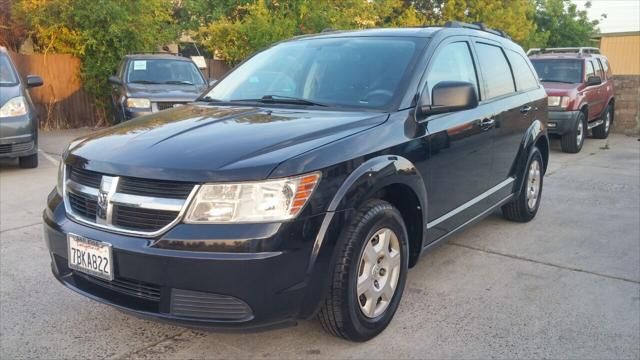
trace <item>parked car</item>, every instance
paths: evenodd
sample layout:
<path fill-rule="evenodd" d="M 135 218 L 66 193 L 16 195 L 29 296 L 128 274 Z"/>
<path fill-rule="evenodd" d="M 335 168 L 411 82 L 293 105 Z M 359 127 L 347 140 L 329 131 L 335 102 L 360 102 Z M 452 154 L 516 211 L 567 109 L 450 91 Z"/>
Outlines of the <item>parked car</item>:
<path fill-rule="evenodd" d="M 166 109 L 181 106 L 198 98 L 208 86 L 206 79 L 190 58 L 165 53 L 161 54 L 138 54 L 125 56 L 118 68 L 117 73 L 109 78 L 109 82 L 113 85 L 112 104 L 114 111 L 114 122 L 120 122 Z"/>
<path fill-rule="evenodd" d="M 611 70 L 607 58 L 596 48 L 576 47 L 578 48 L 562 48 L 532 49 L 528 52 L 539 77 L 548 94 L 549 116 L 548 133 L 560 135 L 562 152 L 575 153 L 580 152 L 587 134 L 587 130 L 591 130 L 593 138 L 602 139 L 607 138 L 614 119 L 615 98 Z"/>
<path fill-rule="evenodd" d="M 41 86 L 43 82 L 39 76 L 30 75 L 24 80 L 20 77 L 5 47 L 0 47 L 0 158 L 18 158 L 20 168 L 36 168 L 38 164 L 37 144 L 38 134 L 38 117 L 36 109 L 27 90 L 29 88 Z"/>
<path fill-rule="evenodd" d="M 547 98 L 524 51 L 501 32 L 471 24 L 449 23 L 444 27 L 328 32 L 281 42 L 255 55 L 226 75 L 198 102 L 106 129 L 72 142 L 62 158 L 58 186 L 51 193 L 44 214 L 45 239 L 51 254 L 53 275 L 65 286 L 93 299 L 133 313 L 198 326 L 259 328 L 285 324 L 317 316 L 328 333 L 356 341 L 371 339 L 387 327 L 400 303 L 408 270 L 416 264 L 421 254 L 470 224 L 500 208 L 507 219 L 524 223 L 534 218 L 539 208 L 549 149 L 546 131 Z"/>

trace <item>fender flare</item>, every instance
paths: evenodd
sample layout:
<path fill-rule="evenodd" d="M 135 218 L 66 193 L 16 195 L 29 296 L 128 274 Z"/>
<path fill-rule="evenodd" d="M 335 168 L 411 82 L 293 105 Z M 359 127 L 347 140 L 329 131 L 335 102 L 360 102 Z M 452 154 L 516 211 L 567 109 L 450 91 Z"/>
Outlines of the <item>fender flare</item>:
<path fill-rule="evenodd" d="M 422 176 L 412 162 L 403 157 L 393 155 L 384 155 L 369 159 L 363 163 L 350 174 L 340 187 L 329 204 L 327 211 L 315 240 L 309 262 L 307 273 L 311 272 L 326 236 L 327 231 L 333 220 L 335 213 L 345 210 L 358 208 L 361 204 L 386 186 L 400 184 L 410 187 L 416 194 L 422 210 L 423 224 L 427 224 L 427 194 Z"/>
<path fill-rule="evenodd" d="M 303 315 L 308 316 L 314 315 L 319 310 L 321 303 L 318 299 L 323 299 L 328 288 L 331 276 L 327 275 L 335 266 L 337 250 L 342 245 L 341 234 L 358 207 L 368 199 L 386 186 L 399 184 L 410 187 L 417 196 L 422 211 L 423 223 L 423 232 L 420 246 L 423 247 L 426 232 L 427 214 L 426 208 L 427 200 L 427 195 L 422 176 L 412 162 L 403 157 L 391 155 L 382 155 L 367 160 L 352 171 L 336 192 L 329 205 L 313 244 L 306 271 L 305 284 L 315 283 L 303 301 Z"/>
<path fill-rule="evenodd" d="M 515 162 L 514 163 L 511 174 L 515 177 L 514 192 L 517 194 L 521 190 L 524 183 L 522 174 L 524 174 L 524 168 L 528 160 L 529 155 L 532 149 L 538 141 L 542 138 L 546 140 L 544 143 L 546 148 L 540 149 L 541 152 L 546 155 L 544 166 L 545 173 L 548 165 L 549 141 L 545 126 L 539 119 L 535 119 L 531 124 L 525 133 Z"/>

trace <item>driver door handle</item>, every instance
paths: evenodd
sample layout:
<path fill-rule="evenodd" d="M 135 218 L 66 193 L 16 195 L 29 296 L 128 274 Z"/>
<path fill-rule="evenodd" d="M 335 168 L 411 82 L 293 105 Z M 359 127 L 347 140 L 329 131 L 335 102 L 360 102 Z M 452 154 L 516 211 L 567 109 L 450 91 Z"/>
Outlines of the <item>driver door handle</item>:
<path fill-rule="evenodd" d="M 521 107 L 520 109 L 520 113 L 525 114 L 529 113 L 532 109 L 532 107 L 528 105 Z"/>
<path fill-rule="evenodd" d="M 491 118 L 484 118 L 480 123 L 480 128 L 485 131 L 491 129 L 495 124 L 495 119 Z"/>

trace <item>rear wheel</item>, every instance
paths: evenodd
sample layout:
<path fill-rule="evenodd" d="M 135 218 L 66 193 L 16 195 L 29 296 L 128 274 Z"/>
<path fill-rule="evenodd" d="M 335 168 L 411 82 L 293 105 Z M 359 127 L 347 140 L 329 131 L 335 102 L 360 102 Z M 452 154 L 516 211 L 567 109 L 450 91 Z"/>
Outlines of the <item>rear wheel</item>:
<path fill-rule="evenodd" d="M 516 194 L 516 198 L 502 207 L 503 216 L 508 220 L 520 222 L 527 222 L 534 218 L 537 213 L 540 203 L 543 185 L 544 169 L 543 158 L 538 148 L 534 147 L 529 157 L 526 169 L 526 173 L 524 175 L 522 188 L 518 194 Z"/>
<path fill-rule="evenodd" d="M 612 120 L 613 109 L 611 105 L 608 105 L 604 112 L 602 117 L 603 123 L 600 125 L 592 129 L 592 134 L 594 138 L 601 139 L 605 139 L 608 137 L 611 124 Z"/>
<path fill-rule="evenodd" d="M 38 154 L 36 153 L 31 155 L 25 156 L 19 158 L 19 166 L 22 168 L 37 168 L 38 166 Z"/>
<path fill-rule="evenodd" d="M 583 111 L 579 111 L 574 128 L 567 133 L 562 135 L 561 142 L 561 148 L 563 152 L 570 153 L 578 153 L 581 149 L 583 145 L 586 133 L 587 126 L 586 125 L 586 117 Z"/>
<path fill-rule="evenodd" d="M 398 210 L 383 200 L 370 200 L 361 208 L 344 234 L 344 241 L 334 268 L 330 288 L 318 316 L 323 328 L 333 335 L 354 341 L 365 341 L 371 339 L 385 329 L 393 317 L 401 299 L 405 283 L 408 266 L 408 244 L 406 227 Z"/>

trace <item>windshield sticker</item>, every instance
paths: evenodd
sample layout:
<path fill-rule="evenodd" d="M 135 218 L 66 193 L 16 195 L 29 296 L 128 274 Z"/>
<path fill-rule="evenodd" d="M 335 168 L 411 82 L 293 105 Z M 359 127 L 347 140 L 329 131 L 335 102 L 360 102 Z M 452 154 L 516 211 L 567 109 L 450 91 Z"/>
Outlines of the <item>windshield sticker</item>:
<path fill-rule="evenodd" d="M 146 70 L 147 66 L 147 61 L 145 60 L 135 60 L 134 63 L 134 70 Z"/>

